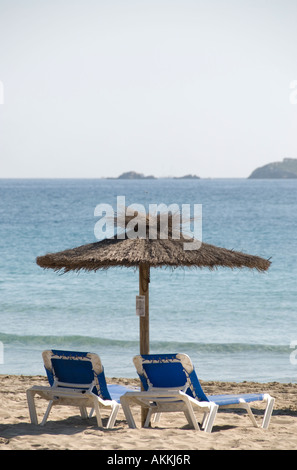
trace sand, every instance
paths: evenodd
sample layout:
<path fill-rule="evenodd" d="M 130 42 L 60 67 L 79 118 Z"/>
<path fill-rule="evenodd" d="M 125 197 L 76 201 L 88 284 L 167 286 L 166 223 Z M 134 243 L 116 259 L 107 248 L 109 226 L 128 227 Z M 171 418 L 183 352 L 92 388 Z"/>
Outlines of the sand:
<path fill-rule="evenodd" d="M 125 450 L 152 450 L 159 451 L 178 450 L 182 451 L 209 450 L 297 450 L 297 384 L 283 384 L 274 382 L 265 384 L 250 383 L 202 382 L 203 387 L 207 394 L 226 393 L 269 392 L 275 399 L 275 407 L 268 430 L 254 427 L 244 411 L 221 411 L 217 414 L 212 433 L 208 434 L 190 429 L 182 413 L 163 413 L 161 420 L 148 429 L 129 429 L 122 410 L 118 413 L 118 418 L 113 429 L 98 428 L 95 416 L 87 420 L 82 420 L 78 409 L 71 407 L 54 407 L 45 426 L 41 427 L 30 423 L 25 391 L 33 385 L 47 385 L 45 378 L 40 376 L 23 376 L 1 375 L 0 400 L 0 450 L 108 450 L 115 453 Z M 258 423 L 263 418 L 263 405 L 252 407 Z M 108 379 L 108 383 L 135 384 L 138 380 L 116 379 Z M 39 398 L 38 403 L 38 417 L 42 418 L 47 402 Z M 140 410 L 135 406 L 136 424 L 139 425 Z M 107 415 L 103 415 L 103 424 Z"/>

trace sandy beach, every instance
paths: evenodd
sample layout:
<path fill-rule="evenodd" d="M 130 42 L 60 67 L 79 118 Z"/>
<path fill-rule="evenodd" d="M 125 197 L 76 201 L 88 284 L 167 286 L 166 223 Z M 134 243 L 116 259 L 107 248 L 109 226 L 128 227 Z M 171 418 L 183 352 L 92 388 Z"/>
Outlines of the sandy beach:
<path fill-rule="evenodd" d="M 110 430 L 98 428 L 95 417 L 82 421 L 78 408 L 54 407 L 45 426 L 37 426 L 30 423 L 25 391 L 33 385 L 48 385 L 44 376 L 27 376 L 1 375 L 0 404 L 0 450 L 109 450 L 113 451 L 136 450 L 179 450 L 183 451 L 198 450 L 297 450 L 297 384 L 268 383 L 262 384 L 251 382 L 236 383 L 222 382 L 201 382 L 207 394 L 225 393 L 269 392 L 275 399 L 275 407 L 268 430 L 254 427 L 246 414 L 242 411 L 220 411 L 217 415 L 212 434 L 208 434 L 190 429 L 183 414 L 175 413 L 163 414 L 161 420 L 148 429 L 129 429 L 121 409 L 114 428 Z M 139 384 L 136 379 L 113 379 L 108 379 L 108 383 Z M 253 409 L 256 419 L 260 424 L 263 414 L 263 405 L 256 405 Z M 41 399 L 38 402 L 38 416 L 40 420 L 46 408 L 46 401 Z M 139 407 L 135 408 L 137 426 L 139 424 Z"/>

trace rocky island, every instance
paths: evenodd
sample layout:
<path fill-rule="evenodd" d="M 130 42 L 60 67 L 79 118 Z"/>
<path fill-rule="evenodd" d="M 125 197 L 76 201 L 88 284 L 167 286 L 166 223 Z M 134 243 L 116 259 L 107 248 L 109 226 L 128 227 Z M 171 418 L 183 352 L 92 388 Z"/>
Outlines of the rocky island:
<path fill-rule="evenodd" d="M 195 175 L 189 174 L 181 177 L 174 177 L 174 179 L 200 179 L 200 177 Z"/>
<path fill-rule="evenodd" d="M 280 162 L 274 162 L 255 169 L 249 177 L 249 179 L 286 179 L 297 178 L 297 159 L 289 158 L 285 158 Z"/>
<path fill-rule="evenodd" d="M 141 173 L 138 173 L 134 171 L 129 171 L 121 174 L 121 175 L 116 178 L 107 178 L 110 179 L 120 179 L 131 180 L 150 179 L 157 179 L 156 177 L 152 175 L 146 176 Z M 195 175 L 189 174 L 181 177 L 172 177 L 175 179 L 199 179 L 201 178 Z"/>
<path fill-rule="evenodd" d="M 153 175 L 145 176 L 141 173 L 138 173 L 134 171 L 129 171 L 124 173 L 123 173 L 116 179 L 156 179 Z"/>

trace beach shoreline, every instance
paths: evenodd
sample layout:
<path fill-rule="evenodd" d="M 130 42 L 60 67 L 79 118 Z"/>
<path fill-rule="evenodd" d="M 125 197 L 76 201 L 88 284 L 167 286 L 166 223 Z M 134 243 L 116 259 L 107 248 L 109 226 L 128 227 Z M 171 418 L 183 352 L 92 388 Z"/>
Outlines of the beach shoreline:
<path fill-rule="evenodd" d="M 82 421 L 78 409 L 67 407 L 54 407 L 45 426 L 31 425 L 26 398 L 26 390 L 34 385 L 47 385 L 46 377 L 40 376 L 12 375 L 0 375 L 1 381 L 0 398 L 0 450 L 107 450 L 111 451 L 150 450 L 160 451 L 177 450 L 183 451 L 204 450 L 297 450 L 297 383 L 217 382 L 201 382 L 206 394 L 264 392 L 268 393 L 275 398 L 275 404 L 269 428 L 265 430 L 253 426 L 247 414 L 240 410 L 221 411 L 217 414 L 212 433 L 208 434 L 190 429 L 183 413 L 167 413 L 162 415 L 162 419 L 150 429 L 139 428 L 140 414 L 137 406 L 135 410 L 137 429 L 129 429 L 121 409 L 114 427 L 108 430 L 97 427 L 96 417 Z M 127 385 L 139 384 L 138 379 L 108 378 L 106 382 Z M 260 425 L 263 415 L 264 405 L 258 404 L 252 408 L 257 421 Z M 39 399 L 37 407 L 39 423 L 48 404 L 45 400 Z M 104 424 L 106 415 L 102 413 Z"/>

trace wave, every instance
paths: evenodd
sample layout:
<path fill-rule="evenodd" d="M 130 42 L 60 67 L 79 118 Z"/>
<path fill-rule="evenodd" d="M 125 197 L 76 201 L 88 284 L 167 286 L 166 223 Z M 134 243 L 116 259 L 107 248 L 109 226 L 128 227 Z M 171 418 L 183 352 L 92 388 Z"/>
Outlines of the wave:
<path fill-rule="evenodd" d="M 0 333 L 0 340 L 4 346 L 11 346 L 29 348 L 38 348 L 40 347 L 58 349 L 68 349 L 75 348 L 79 349 L 85 347 L 87 350 L 104 348 L 113 349 L 131 349 L 137 354 L 139 347 L 139 340 L 121 340 L 106 338 L 75 335 L 66 336 L 40 335 L 23 335 Z M 151 341 L 150 346 L 151 352 L 172 352 L 199 353 L 245 353 L 249 352 L 286 354 L 290 353 L 291 349 L 289 345 L 254 344 L 250 343 L 200 343 L 188 342 L 166 341 Z"/>
<path fill-rule="evenodd" d="M 98 346 L 128 347 L 134 346 L 138 346 L 138 341 L 128 341 L 109 339 L 107 338 L 83 336 L 79 335 L 60 336 L 48 335 L 21 335 L 0 333 L 0 340 L 4 345 L 35 346 L 41 346 L 50 345 L 51 348 L 64 347 L 64 348 L 74 346 L 78 347 L 86 345 L 93 347 Z"/>

